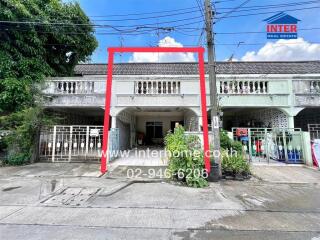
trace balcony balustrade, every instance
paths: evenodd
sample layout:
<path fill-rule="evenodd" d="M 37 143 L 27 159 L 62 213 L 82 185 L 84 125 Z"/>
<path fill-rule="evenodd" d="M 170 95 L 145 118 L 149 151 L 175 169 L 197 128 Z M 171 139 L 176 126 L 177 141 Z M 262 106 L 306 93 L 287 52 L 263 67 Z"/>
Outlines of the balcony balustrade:
<path fill-rule="evenodd" d="M 55 94 L 87 94 L 94 93 L 95 91 L 95 82 L 93 81 L 87 81 L 71 80 L 67 80 L 65 81 L 53 81 L 54 93 Z"/>
<path fill-rule="evenodd" d="M 154 95 L 161 94 L 180 94 L 181 92 L 181 85 L 180 81 L 135 81 L 134 88 L 134 93 L 140 95 L 145 95 L 150 94 Z"/>
<path fill-rule="evenodd" d="M 146 76 L 115 76 L 113 80 L 112 91 L 112 99 L 114 106 L 150 106 L 199 106 L 200 103 L 199 76 L 193 76 L 188 77 L 184 76 L 157 77 L 153 78 Z M 308 89 L 308 94 L 319 89 L 320 85 L 318 79 L 301 80 L 276 76 L 265 77 L 244 75 L 235 77 L 231 76 L 217 76 L 217 91 L 220 96 L 219 101 L 220 106 L 227 107 L 245 106 L 250 107 L 257 106 L 266 107 L 270 106 L 285 107 L 290 104 L 288 96 L 294 92 L 297 96 L 302 93 L 292 91 L 298 87 L 300 89 Z M 44 95 L 51 96 L 46 104 L 49 106 L 103 106 L 104 104 L 106 82 L 105 77 L 78 77 L 54 79 L 48 79 L 46 83 L 46 87 L 43 91 Z M 209 88 L 209 84 L 207 81 L 207 104 L 210 102 L 209 96 L 210 92 Z M 304 90 L 302 94 L 306 94 Z"/>
<path fill-rule="evenodd" d="M 269 92 L 269 82 L 267 81 L 253 81 L 239 80 L 231 81 L 233 80 L 229 80 L 227 81 L 220 81 L 219 84 L 219 93 L 222 94 L 268 94 Z"/>

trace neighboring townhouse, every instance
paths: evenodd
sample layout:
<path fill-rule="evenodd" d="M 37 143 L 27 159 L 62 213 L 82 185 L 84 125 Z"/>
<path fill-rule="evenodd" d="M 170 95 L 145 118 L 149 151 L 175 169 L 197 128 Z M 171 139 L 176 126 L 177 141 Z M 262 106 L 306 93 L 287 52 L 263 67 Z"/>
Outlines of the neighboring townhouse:
<path fill-rule="evenodd" d="M 164 137 L 168 131 L 173 129 L 177 122 L 182 125 L 190 132 L 201 132 L 202 126 L 201 117 L 198 63 L 123 63 L 114 65 L 111 107 L 111 148 L 118 149 L 128 149 L 141 145 L 161 145 Z M 230 132 L 238 128 L 278 128 L 287 129 L 300 128 L 304 131 L 308 131 L 308 124 L 320 124 L 320 61 L 303 61 L 299 62 L 217 62 L 217 86 L 222 128 Z M 41 136 L 41 150 L 43 158 L 66 160 L 78 159 L 82 152 L 88 157 L 90 152 L 101 147 L 101 136 L 104 112 L 106 75 L 107 64 L 82 64 L 75 67 L 74 77 L 58 77 L 47 79 L 44 91 L 47 100 L 45 104 L 47 110 L 61 114 L 65 117 L 64 125 L 44 130 Z M 207 97 L 208 111 L 210 110 L 209 85 L 207 81 Z M 52 153 L 57 151 L 57 143 L 60 151 L 52 158 Z"/>

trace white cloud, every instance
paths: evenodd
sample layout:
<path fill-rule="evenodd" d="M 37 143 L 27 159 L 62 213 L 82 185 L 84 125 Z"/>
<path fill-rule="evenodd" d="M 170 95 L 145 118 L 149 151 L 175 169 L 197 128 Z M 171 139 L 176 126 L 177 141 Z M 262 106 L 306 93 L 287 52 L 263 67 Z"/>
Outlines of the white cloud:
<path fill-rule="evenodd" d="M 292 61 L 297 60 L 295 61 L 304 60 L 320 60 L 320 44 L 313 44 L 306 41 L 302 38 L 286 40 L 279 40 L 275 42 L 269 42 L 264 45 L 260 50 L 256 51 L 247 52 L 241 59 L 243 61 Z"/>
<path fill-rule="evenodd" d="M 194 62 L 195 58 L 193 53 L 133 53 L 132 57 L 130 58 L 129 62 Z M 159 46 L 162 47 L 183 47 L 183 45 L 175 40 L 175 39 L 168 36 L 159 41 Z"/>

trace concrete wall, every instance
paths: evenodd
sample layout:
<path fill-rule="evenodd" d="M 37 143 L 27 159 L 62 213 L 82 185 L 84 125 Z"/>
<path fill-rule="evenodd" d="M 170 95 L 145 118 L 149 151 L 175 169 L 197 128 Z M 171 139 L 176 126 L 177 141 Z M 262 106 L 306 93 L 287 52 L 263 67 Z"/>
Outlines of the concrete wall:
<path fill-rule="evenodd" d="M 117 126 L 119 129 L 119 137 L 120 141 L 119 142 L 120 150 L 122 150 L 129 149 L 130 147 L 130 124 L 122 122 L 121 120 L 117 119 Z"/>
<path fill-rule="evenodd" d="M 264 109 L 254 108 L 251 109 L 235 109 L 234 112 L 229 110 L 229 112 L 227 109 L 223 117 L 223 128 L 230 130 L 229 127 L 249 127 L 248 123 L 254 121 L 256 126 L 249 126 L 251 127 L 269 127 L 284 128 L 288 128 L 289 126 L 288 120 L 288 116 L 284 113 L 278 109 L 270 109 L 266 108 Z M 259 125 L 258 123 L 262 124 L 262 126 Z"/>

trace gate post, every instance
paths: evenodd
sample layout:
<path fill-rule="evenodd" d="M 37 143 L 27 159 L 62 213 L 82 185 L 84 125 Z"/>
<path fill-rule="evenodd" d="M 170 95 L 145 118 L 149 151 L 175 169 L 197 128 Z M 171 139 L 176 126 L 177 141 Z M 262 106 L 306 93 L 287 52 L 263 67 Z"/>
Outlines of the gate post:
<path fill-rule="evenodd" d="M 302 146 L 301 149 L 303 157 L 304 163 L 308 166 L 312 167 L 313 165 L 312 153 L 311 148 L 311 144 L 310 132 L 303 132 L 301 131 Z"/>
<path fill-rule="evenodd" d="M 285 161 L 288 165 L 288 154 L 287 145 L 287 141 L 286 134 L 284 129 L 282 129 L 283 142 L 284 148 L 285 157 Z"/>
<path fill-rule="evenodd" d="M 252 144 L 251 139 L 251 128 L 248 128 L 248 138 L 249 142 L 248 140 L 249 148 L 249 162 L 252 162 L 252 149 L 251 142 Z"/>
<path fill-rule="evenodd" d="M 85 159 L 87 159 L 89 143 L 89 126 L 87 126 L 86 129 L 86 146 Z"/>
<path fill-rule="evenodd" d="M 55 154 L 56 140 L 56 126 L 54 126 L 53 133 L 53 139 L 52 154 L 52 162 L 56 161 L 55 160 Z"/>
<path fill-rule="evenodd" d="M 70 130 L 69 145 L 69 151 L 68 160 L 70 163 L 71 159 L 71 155 L 72 145 L 72 140 L 73 126 L 70 126 Z"/>
<path fill-rule="evenodd" d="M 265 139 L 264 144 L 265 144 L 264 149 L 265 147 L 265 152 L 267 160 L 267 163 L 270 164 L 270 160 L 269 149 L 269 145 L 268 132 L 267 128 L 265 128 L 264 139 Z"/>

